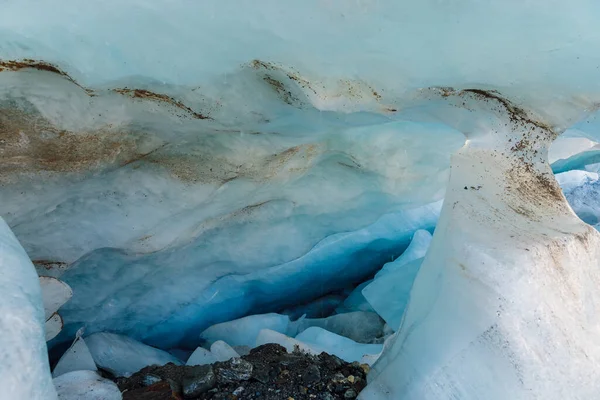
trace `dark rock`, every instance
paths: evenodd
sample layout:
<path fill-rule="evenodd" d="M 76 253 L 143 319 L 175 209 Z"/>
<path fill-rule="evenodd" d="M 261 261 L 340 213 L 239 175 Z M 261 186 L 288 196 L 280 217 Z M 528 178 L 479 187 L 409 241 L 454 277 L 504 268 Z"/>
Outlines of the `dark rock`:
<path fill-rule="evenodd" d="M 335 400 L 335 399 L 329 392 L 325 392 L 320 395 L 319 400 Z"/>
<path fill-rule="evenodd" d="M 182 382 L 184 398 L 196 398 L 213 388 L 216 384 L 216 378 L 213 369 L 211 365 L 200 365 L 189 368 L 186 371 Z"/>
<path fill-rule="evenodd" d="M 310 385 L 320 381 L 321 379 L 321 374 L 319 369 L 317 365 L 313 364 L 312 364 L 303 372 L 302 376 L 302 380 L 305 385 Z"/>
<path fill-rule="evenodd" d="M 329 369 L 334 370 L 340 368 L 345 362 L 336 356 L 332 355 L 323 352 L 318 356 L 320 361 Z"/>
<path fill-rule="evenodd" d="M 347 399 L 354 399 L 356 398 L 358 394 L 357 393 L 354 389 L 348 389 L 344 394 L 344 398 Z"/>
<path fill-rule="evenodd" d="M 252 374 L 252 378 L 259 382 L 264 383 L 264 384 L 268 383 L 270 378 L 268 365 L 267 367 L 264 363 L 255 363 L 253 366 Z"/>
<path fill-rule="evenodd" d="M 221 364 L 217 369 L 217 378 L 219 382 L 224 384 L 233 383 L 241 381 L 245 381 L 250 379 L 252 375 L 253 367 L 251 363 L 241 358 L 234 358 L 226 362 Z"/>

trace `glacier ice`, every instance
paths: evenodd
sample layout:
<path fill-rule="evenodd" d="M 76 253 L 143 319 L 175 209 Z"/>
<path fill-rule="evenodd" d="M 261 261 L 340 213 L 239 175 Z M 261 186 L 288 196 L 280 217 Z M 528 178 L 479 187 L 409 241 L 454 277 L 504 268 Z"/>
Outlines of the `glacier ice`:
<path fill-rule="evenodd" d="M 432 237 L 430 232 L 423 230 L 416 230 L 408 247 L 398 258 L 391 262 L 385 264 L 375 275 L 375 280 L 388 274 L 388 273 L 397 271 L 402 268 L 402 266 L 416 260 L 424 257 L 429 247 Z"/>
<path fill-rule="evenodd" d="M 56 398 L 56 393 L 51 379 L 44 332 L 44 311 L 40 284 L 32 263 L 4 220 L 0 217 L 0 328 L 2 338 L 0 348 L 0 385 L 2 385 L 2 395 L 14 399 L 51 400 Z"/>
<path fill-rule="evenodd" d="M 442 212 L 432 243 L 413 286 L 409 303 L 399 330 L 374 367 L 366 390 L 361 393 L 361 399 L 506 399 L 509 393 L 513 399 L 552 398 L 588 399 L 596 397 L 600 391 L 597 378 L 599 327 L 595 311 L 600 304 L 596 289 L 600 279 L 598 272 L 600 235 L 575 216 L 553 177 L 546 158 L 547 146 L 556 133 L 523 110 L 516 114 L 510 102 L 493 99 L 490 103 L 500 105 L 497 109 L 481 103 L 475 106 L 482 111 L 479 129 L 465 130 L 470 141 L 453 157 L 451 177 Z M 451 105 L 465 101 L 470 108 L 478 96 L 455 98 L 450 94 L 448 100 Z"/>
<path fill-rule="evenodd" d="M 379 344 L 370 344 L 358 343 L 348 338 L 336 334 L 319 327 L 310 327 L 296 336 L 296 340 L 306 344 L 311 347 L 314 351 L 319 352 L 323 351 L 335 355 L 348 362 L 358 362 L 370 364 L 373 360 L 372 356 L 377 355 L 381 352 L 383 345 Z"/>
<path fill-rule="evenodd" d="M 549 398 L 598 398 L 594 312 L 596 297 L 590 287 L 595 280 L 597 237 L 570 212 L 598 228 L 597 174 L 600 163 L 599 85 L 600 43 L 597 26 L 600 4 L 592 0 L 534 2 L 461 0 L 457 2 L 372 0 L 239 3 L 234 5 L 215 0 L 195 4 L 162 0 L 90 3 L 62 0 L 44 4 L 30 0 L 6 0 L 0 16 L 0 215 L 7 221 L 40 274 L 60 278 L 73 288 L 73 298 L 45 323 L 48 340 L 66 326 L 50 344 L 55 350 L 69 343 L 82 326 L 88 333 L 114 331 L 165 349 L 198 347 L 198 334 L 213 325 L 254 314 L 280 312 L 294 317 L 332 308 L 339 295 L 362 282 L 336 310 L 372 311 L 363 290 L 394 329 L 399 329 L 375 367 L 365 398 L 462 398 Z M 39 290 L 26 270 L 10 269 L 7 282 L 21 281 L 22 287 L 7 286 L 8 307 L 23 310 L 16 317 L 43 333 Z M 452 152 L 454 156 L 450 186 L 432 244 L 419 270 L 416 260 L 400 266 L 402 253 L 417 229 L 434 230 L 446 189 Z M 45 348 L 33 335 L 5 335 L 27 346 L 39 372 L 39 390 L 50 390 Z M 557 191 L 546 160 L 549 142 L 566 129 L 547 155 L 553 172 L 586 171 L 585 176 L 559 177 L 569 206 Z M 294 343 L 294 339 L 263 329 L 257 339 Z M 31 266 L 17 244 L 19 265 Z"/>
<path fill-rule="evenodd" d="M 218 340 L 213 343 L 210 348 L 211 355 L 218 361 L 226 361 L 232 358 L 236 358 L 240 356 L 231 346 L 222 340 Z"/>
<path fill-rule="evenodd" d="M 378 315 L 372 312 L 357 311 L 333 315 L 329 317 L 320 319 L 304 318 L 298 320 L 291 323 L 287 334 L 293 336 L 306 330 L 311 327 L 319 327 L 333 333 L 343 336 L 360 343 L 370 343 L 384 336 L 384 323 Z"/>
<path fill-rule="evenodd" d="M 52 376 L 55 378 L 68 372 L 84 370 L 93 371 L 97 371 L 97 368 L 93 358 L 83 338 L 78 334 L 73 343 L 65 353 L 61 357 L 52 371 Z"/>
<path fill-rule="evenodd" d="M 269 314 L 253 315 L 230 321 L 214 325 L 208 328 L 200 334 L 200 338 L 208 343 L 209 346 L 215 342 L 221 340 L 232 346 L 254 346 L 256 339 L 260 330 L 267 329 L 286 334 L 290 323 L 290 318 L 286 315 L 271 313 Z"/>
<path fill-rule="evenodd" d="M 96 365 L 118 377 L 127 377 L 147 366 L 156 365 L 164 365 L 168 363 L 173 363 L 180 366 L 182 362 L 166 352 L 146 345 L 124 336 L 106 332 L 98 332 L 85 337 L 85 341 Z"/>
<path fill-rule="evenodd" d="M 377 314 L 395 331 L 399 328 L 405 309 L 409 302 L 410 294 L 414 282 L 422 263 L 423 257 L 409 262 L 394 270 L 386 272 L 362 289 L 363 295 Z"/>
<path fill-rule="evenodd" d="M 210 350 L 205 349 L 201 347 L 197 347 L 196 349 L 190 356 L 187 360 L 186 365 L 190 366 L 201 365 L 211 364 L 217 361 L 216 357 L 212 354 Z"/>
<path fill-rule="evenodd" d="M 81 370 L 83 371 L 77 371 L 69 372 L 58 377 L 53 380 L 58 396 L 58 400 L 121 400 L 122 396 L 120 391 L 115 383 L 107 379 L 103 378 L 94 371 Z"/>

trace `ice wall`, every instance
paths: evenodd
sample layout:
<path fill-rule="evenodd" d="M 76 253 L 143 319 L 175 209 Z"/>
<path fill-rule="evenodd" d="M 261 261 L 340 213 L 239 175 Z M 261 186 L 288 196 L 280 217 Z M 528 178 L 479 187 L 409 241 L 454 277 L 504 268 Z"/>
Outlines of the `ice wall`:
<path fill-rule="evenodd" d="M 0 383 L 2 387 L 2 397 L 16 399 L 49 400 L 56 399 L 56 395 L 50 374 L 44 331 L 44 313 L 38 277 L 27 255 L 5 222 L 0 217 L 0 330 L 2 334 L 0 338 Z"/>
<path fill-rule="evenodd" d="M 468 143 L 453 156 L 450 182 L 441 216 L 431 245 L 413 287 L 409 304 L 399 331 L 374 368 L 369 386 L 361 395 L 362 399 L 527 399 L 586 399 L 598 397 L 600 322 L 596 316 L 600 298 L 596 289 L 600 280 L 600 234 L 576 217 L 566 201 L 547 164 L 547 147 L 556 134 L 549 126 L 503 99 L 460 94 L 451 93 L 446 101 L 472 109 L 476 106 L 481 113 L 474 120 L 480 128 L 468 133 Z"/>

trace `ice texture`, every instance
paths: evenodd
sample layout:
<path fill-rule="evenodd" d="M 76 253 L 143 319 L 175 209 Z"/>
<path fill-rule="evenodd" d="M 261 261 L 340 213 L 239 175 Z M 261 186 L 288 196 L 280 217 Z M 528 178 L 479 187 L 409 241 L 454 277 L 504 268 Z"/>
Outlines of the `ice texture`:
<path fill-rule="evenodd" d="M 444 214 L 410 294 L 402 326 L 376 367 L 364 397 L 471 400 L 500 398 L 587 399 L 600 397 L 593 382 L 598 382 L 595 312 L 595 232 L 589 233 L 556 190 L 546 158 L 549 141 L 567 129 L 551 154 L 553 172 L 599 171 L 600 105 L 600 37 L 597 24 L 600 6 L 595 0 L 503 1 L 461 1 L 330 0 L 238 2 L 106 1 L 102 2 L 5 0 L 0 15 L 0 124 L 1 128 L 0 212 L 38 269 L 65 279 L 75 296 L 61 310 L 66 327 L 51 345 L 68 344 L 82 325 L 89 333 L 113 330 L 162 348 L 196 347 L 199 333 L 213 325 L 253 314 L 278 312 L 363 283 L 337 310 L 373 311 L 361 293 L 382 265 L 399 257 L 418 228 L 433 231 L 449 176 L 450 154 L 456 153 Z M 39 288 L 21 268 L 7 268 L 9 315 L 38 327 Z M 597 220 L 596 183 L 590 180 L 563 190 L 579 216 L 590 224 Z M 22 342 L 36 361 L 45 352 L 35 337 L 8 334 Z M 61 329 L 60 315 L 52 314 L 48 324 L 49 339 Z M 271 336 L 290 344 L 294 339 L 263 329 L 256 340 Z M 40 390 L 48 387 L 47 379 L 32 369 L 29 382 L 41 379 Z M 394 298 L 404 303 L 406 286 Z M 9 372 L 21 374 L 21 360 Z M 388 319 L 399 319 L 400 307 Z"/>
<path fill-rule="evenodd" d="M 50 374 L 44 330 L 45 317 L 39 280 L 31 261 L 6 223 L 0 217 L 0 333 L 0 382 L 3 397 L 13 399 L 52 400 L 57 398 Z"/>
<path fill-rule="evenodd" d="M 221 340 L 218 340 L 211 345 L 210 350 L 211 354 L 215 359 L 217 361 L 226 361 L 232 358 L 235 358 L 240 356 L 229 344 Z"/>
<path fill-rule="evenodd" d="M 306 344 L 312 348 L 316 352 L 324 351 L 330 354 L 333 354 L 348 362 L 358 362 L 371 364 L 374 356 L 379 354 L 384 346 L 380 344 L 367 344 L 359 343 L 347 338 L 328 331 L 319 327 L 310 327 L 296 336 L 296 340 Z"/>
<path fill-rule="evenodd" d="M 107 379 L 103 378 L 97 373 L 93 371 L 74 371 L 61 375 L 53 380 L 58 396 L 58 400 L 121 400 L 122 396 L 120 391 L 115 383 Z"/>
<path fill-rule="evenodd" d="M 124 336 L 105 332 L 99 332 L 86 337 L 85 341 L 96 365 L 118 377 L 127 377 L 147 366 L 156 365 L 164 365 L 168 363 L 173 363 L 180 366 L 182 362 L 166 352 L 146 345 Z"/>
<path fill-rule="evenodd" d="M 376 278 L 362 290 L 362 294 L 374 310 L 395 332 L 400 326 L 405 309 L 408 304 L 412 287 L 421 266 L 423 257 L 409 262 L 395 269 L 388 271 Z"/>
<path fill-rule="evenodd" d="M 451 94 L 446 98 L 450 105 L 475 109 L 479 116 L 468 121 L 454 119 L 455 126 L 466 132 L 468 143 L 453 156 L 451 177 L 442 212 L 433 240 L 413 286 L 409 302 L 399 330 L 372 370 L 367 388 L 360 395 L 361 399 L 413 399 L 424 400 L 457 399 L 588 399 L 600 396 L 598 376 L 600 326 L 596 312 L 600 304 L 597 287 L 600 282 L 600 234 L 577 218 L 564 198 L 547 161 L 547 146 L 557 135 L 528 111 L 521 111 L 518 116 L 511 104 L 494 98 L 486 102 L 476 96 L 466 95 L 455 97 Z M 558 121 L 550 119 L 547 123 L 557 126 Z M 449 117 L 441 110 L 436 116 Z"/>
<path fill-rule="evenodd" d="M 214 355 L 212 354 L 210 350 L 205 349 L 201 347 L 197 347 L 196 349 L 190 356 L 187 360 L 186 365 L 190 366 L 201 365 L 211 364 L 218 361 Z"/>
<path fill-rule="evenodd" d="M 357 311 L 330 316 L 326 318 L 318 319 L 304 318 L 294 322 L 290 326 L 288 333 L 290 335 L 295 335 L 311 327 L 318 327 L 360 343 L 370 343 L 384 336 L 383 330 L 384 326 L 384 321 L 376 314 L 371 312 Z"/>
<path fill-rule="evenodd" d="M 209 346 L 215 342 L 221 340 L 232 346 L 254 346 L 256 339 L 260 330 L 267 329 L 286 334 L 290 323 L 290 318 L 286 315 L 271 313 L 269 314 L 253 315 L 211 326 L 200 334 L 200 338 L 208 343 Z"/>
<path fill-rule="evenodd" d="M 53 379 L 68 372 L 84 370 L 93 371 L 97 371 L 97 368 L 93 358 L 83 338 L 78 335 L 71 346 L 62 356 L 52 371 Z"/>

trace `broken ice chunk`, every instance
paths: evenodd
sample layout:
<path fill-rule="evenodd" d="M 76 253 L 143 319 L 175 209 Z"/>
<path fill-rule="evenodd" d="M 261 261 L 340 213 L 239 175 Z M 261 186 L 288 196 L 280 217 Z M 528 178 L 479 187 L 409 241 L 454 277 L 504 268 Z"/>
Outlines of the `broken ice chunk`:
<path fill-rule="evenodd" d="M 51 340 L 58 335 L 64 326 L 62 318 L 58 313 L 54 313 L 45 323 L 45 338 L 46 342 Z"/>
<path fill-rule="evenodd" d="M 208 350 L 201 347 L 198 347 L 192 354 L 187 361 L 186 365 L 190 366 L 203 365 L 211 364 L 217 361 L 214 355 Z"/>
<path fill-rule="evenodd" d="M 45 315 L 46 321 L 64 304 L 72 297 L 73 293 L 69 285 L 53 277 L 41 276 L 40 275 L 39 280 L 42 292 L 42 297 Z"/>
<path fill-rule="evenodd" d="M 109 380 L 103 378 L 93 371 L 72 371 L 55 378 L 53 382 L 57 392 L 59 400 L 122 400 L 122 395 L 116 384 Z"/>
<path fill-rule="evenodd" d="M 213 356 L 215 357 L 216 361 L 227 361 L 232 358 L 236 358 L 240 356 L 234 349 L 225 342 L 220 340 L 213 343 L 210 350 Z"/>
<path fill-rule="evenodd" d="M 164 365 L 168 363 L 173 363 L 180 366 L 181 362 L 170 354 L 166 352 L 144 344 L 125 336 L 104 332 L 92 334 L 85 339 L 91 354 L 95 362 L 99 367 L 108 371 L 118 377 L 123 376 L 127 377 L 147 366 L 154 365 Z"/>
<path fill-rule="evenodd" d="M 363 294 L 367 300 L 375 310 L 388 324 L 395 332 L 400 325 L 404 311 L 408 303 L 412 286 L 424 258 L 420 258 L 402 266 L 396 270 L 389 272 L 382 277 L 378 277 L 371 283 L 363 289 Z"/>
<path fill-rule="evenodd" d="M 74 371 L 80 371 L 85 370 L 92 371 L 96 371 L 97 369 L 95 362 L 83 338 L 79 336 L 77 336 L 70 348 L 65 352 L 58 362 L 53 371 L 53 377 L 55 378 L 61 375 Z"/>
<path fill-rule="evenodd" d="M 313 326 L 321 327 L 326 330 L 351 339 L 360 343 L 372 343 L 375 339 L 383 337 L 383 332 L 384 322 L 377 314 L 372 312 L 358 311 L 335 315 L 326 318 L 318 319 L 304 319 L 290 323 L 289 335 L 294 336 L 297 332 L 301 332 Z"/>
<path fill-rule="evenodd" d="M 335 355 L 348 362 L 352 362 L 356 361 L 370 363 L 374 362 L 373 358 L 364 356 L 375 355 L 380 354 L 384 346 L 380 344 L 365 344 L 359 343 L 347 338 L 318 327 L 310 327 L 296 336 L 296 340 L 301 342 L 315 349 L 321 349 L 327 353 Z"/>
<path fill-rule="evenodd" d="M 283 315 L 272 313 L 267 314 L 253 315 L 214 325 L 208 328 L 200 334 L 200 338 L 206 341 L 211 345 L 218 340 L 222 340 L 232 346 L 254 346 L 259 332 L 263 329 L 270 329 L 282 333 L 286 333 L 291 319 L 287 315 Z"/>

